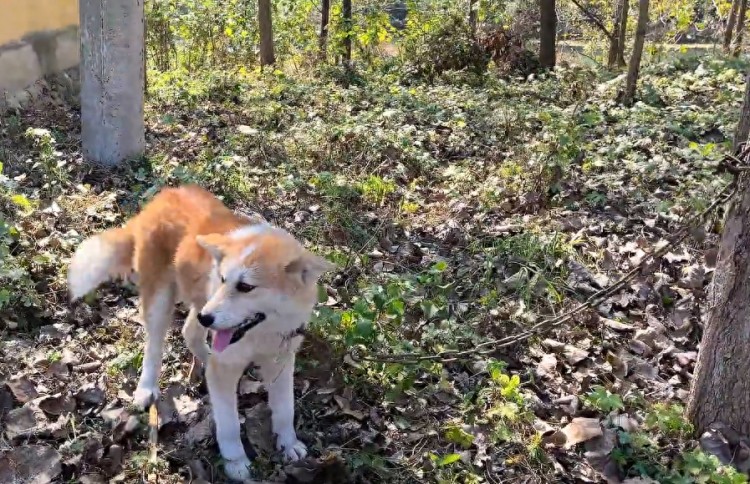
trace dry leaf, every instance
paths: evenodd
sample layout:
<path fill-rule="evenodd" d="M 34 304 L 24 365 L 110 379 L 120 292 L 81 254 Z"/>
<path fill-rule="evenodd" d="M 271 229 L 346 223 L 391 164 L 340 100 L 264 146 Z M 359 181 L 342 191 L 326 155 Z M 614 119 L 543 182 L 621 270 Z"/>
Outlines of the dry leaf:
<path fill-rule="evenodd" d="M 80 390 L 76 393 L 75 397 L 80 403 L 96 406 L 101 405 L 105 400 L 105 392 L 94 383 L 88 383 L 80 388 Z"/>
<path fill-rule="evenodd" d="M 553 377 L 556 372 L 557 358 L 552 354 L 545 354 L 537 366 L 536 371 L 537 375 L 549 377 Z"/>
<path fill-rule="evenodd" d="M 563 354 L 570 365 L 576 365 L 580 363 L 585 360 L 589 356 L 588 352 L 577 347 L 572 345 L 565 345 L 563 352 Z"/>
<path fill-rule="evenodd" d="M 611 329 L 622 332 L 631 331 L 635 329 L 634 326 L 618 321 L 606 318 L 601 317 L 600 322 Z"/>
<path fill-rule="evenodd" d="M 185 433 L 184 437 L 185 443 L 189 446 L 194 446 L 208 439 L 212 436 L 212 419 L 210 415 L 206 415 L 205 417 L 189 427 L 188 431 Z"/>
<path fill-rule="evenodd" d="M 35 401 L 28 402 L 22 407 L 12 410 L 7 414 L 5 422 L 6 426 L 6 434 L 11 439 L 42 434 L 47 432 L 48 420 L 44 414 L 38 407 Z"/>
<path fill-rule="evenodd" d="M 242 395 L 253 394 L 260 393 L 263 389 L 262 382 L 258 381 L 252 380 L 246 376 L 243 376 L 239 384 L 239 393 Z"/>
<path fill-rule="evenodd" d="M 62 470 L 61 457 L 57 450 L 50 447 L 39 445 L 25 445 L 3 453 L 0 457 L 0 482 L 7 483 L 46 484 L 55 480 Z"/>
<path fill-rule="evenodd" d="M 39 395 L 37 391 L 36 386 L 26 375 L 21 375 L 13 378 L 6 383 L 15 397 L 20 403 L 26 403 L 38 397 Z"/>
<path fill-rule="evenodd" d="M 259 403 L 245 412 L 245 430 L 248 441 L 257 452 L 267 455 L 273 455 L 275 448 L 275 442 L 272 431 L 271 424 L 271 411 L 266 403 Z"/>
<path fill-rule="evenodd" d="M 603 434 L 601 426 L 598 419 L 592 418 L 580 418 L 574 418 L 571 423 L 562 428 L 561 430 L 566 437 L 565 448 L 569 449 L 578 444 L 600 436 Z"/>
<path fill-rule="evenodd" d="M 40 400 L 38 405 L 40 409 L 49 414 L 57 416 L 72 412 L 75 410 L 76 406 L 75 401 L 67 394 L 57 394 L 52 396 L 46 397 Z"/>
<path fill-rule="evenodd" d="M 626 414 L 620 414 L 612 417 L 611 422 L 613 426 L 618 427 L 624 430 L 624 431 L 632 433 L 638 430 L 639 426 L 638 421 Z"/>

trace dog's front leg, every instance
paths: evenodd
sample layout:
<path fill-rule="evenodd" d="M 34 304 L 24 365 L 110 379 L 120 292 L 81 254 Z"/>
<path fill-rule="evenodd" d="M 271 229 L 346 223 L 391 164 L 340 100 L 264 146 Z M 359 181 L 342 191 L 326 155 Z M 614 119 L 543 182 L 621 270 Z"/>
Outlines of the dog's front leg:
<path fill-rule="evenodd" d="M 296 460 L 304 458 L 307 454 L 307 449 L 304 443 L 298 440 L 294 427 L 294 403 L 293 376 L 296 356 L 292 353 L 281 358 L 277 361 L 273 360 L 261 364 L 260 369 L 264 385 L 268 391 L 269 403 L 272 413 L 272 429 L 277 438 L 276 448 L 282 452 L 287 459 Z"/>
<path fill-rule="evenodd" d="M 242 481 L 249 480 L 251 476 L 251 462 L 246 455 L 241 441 L 239 416 L 237 405 L 237 388 L 238 382 L 243 372 L 243 368 L 239 367 L 219 364 L 212 360 L 207 363 L 206 375 L 216 429 L 216 438 L 224 463 L 225 474 L 231 479 Z"/>

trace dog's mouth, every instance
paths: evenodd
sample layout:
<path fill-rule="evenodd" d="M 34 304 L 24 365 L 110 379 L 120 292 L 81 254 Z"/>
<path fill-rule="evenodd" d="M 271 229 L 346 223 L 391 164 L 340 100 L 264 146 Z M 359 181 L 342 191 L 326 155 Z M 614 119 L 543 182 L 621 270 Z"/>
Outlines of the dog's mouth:
<path fill-rule="evenodd" d="M 246 319 L 239 325 L 234 327 L 235 328 L 223 329 L 214 331 L 212 343 L 213 345 L 213 350 L 219 353 L 223 351 L 232 344 L 238 341 L 251 329 L 264 321 L 266 317 L 264 313 L 257 313 Z"/>

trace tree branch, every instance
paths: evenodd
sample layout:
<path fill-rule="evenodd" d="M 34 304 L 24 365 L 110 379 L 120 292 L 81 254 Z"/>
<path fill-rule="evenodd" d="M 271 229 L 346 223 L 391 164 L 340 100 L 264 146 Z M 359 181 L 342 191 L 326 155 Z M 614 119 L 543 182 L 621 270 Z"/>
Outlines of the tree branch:
<path fill-rule="evenodd" d="M 571 0 L 586 17 L 593 23 L 611 40 L 613 39 L 613 35 L 595 14 L 589 10 L 577 0 Z"/>

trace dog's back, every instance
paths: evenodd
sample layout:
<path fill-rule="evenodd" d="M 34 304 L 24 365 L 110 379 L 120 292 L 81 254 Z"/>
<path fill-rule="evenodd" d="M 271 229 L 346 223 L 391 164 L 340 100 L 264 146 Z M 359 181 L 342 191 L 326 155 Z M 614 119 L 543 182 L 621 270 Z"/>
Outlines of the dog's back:
<path fill-rule="evenodd" d="M 112 277 L 125 276 L 134 271 L 137 275 L 142 296 L 148 297 L 159 286 L 176 281 L 175 260 L 185 261 L 180 269 L 189 280 L 205 272 L 211 259 L 195 240 L 196 235 L 227 232 L 248 223 L 246 219 L 235 214 L 208 192 L 196 185 L 164 189 L 123 227 L 109 230 L 88 239 L 81 244 L 72 259 L 68 274 L 69 286 L 73 300 L 81 297 Z"/>

